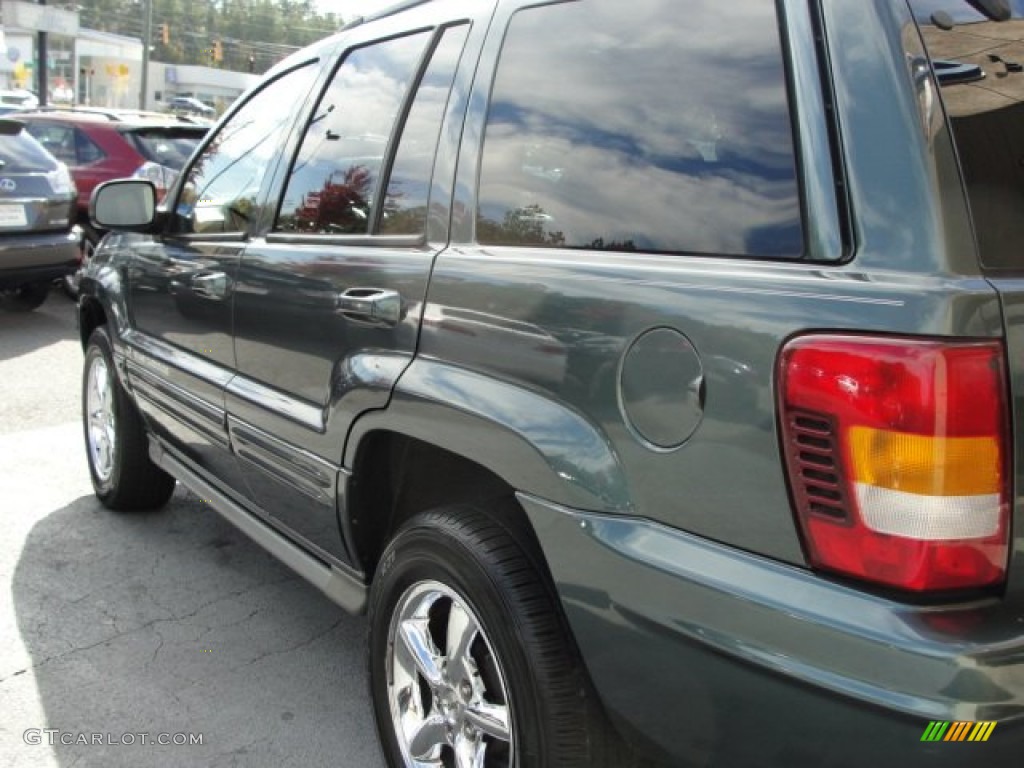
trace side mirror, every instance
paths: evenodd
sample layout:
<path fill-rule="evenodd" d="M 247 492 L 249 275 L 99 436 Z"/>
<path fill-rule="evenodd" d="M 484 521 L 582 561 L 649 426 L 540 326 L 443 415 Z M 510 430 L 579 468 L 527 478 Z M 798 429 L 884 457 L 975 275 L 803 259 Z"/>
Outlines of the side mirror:
<path fill-rule="evenodd" d="M 156 189 L 151 181 L 139 179 L 119 179 L 100 184 L 92 192 L 89 207 L 89 216 L 93 226 L 105 230 L 152 231 L 156 220 Z"/>

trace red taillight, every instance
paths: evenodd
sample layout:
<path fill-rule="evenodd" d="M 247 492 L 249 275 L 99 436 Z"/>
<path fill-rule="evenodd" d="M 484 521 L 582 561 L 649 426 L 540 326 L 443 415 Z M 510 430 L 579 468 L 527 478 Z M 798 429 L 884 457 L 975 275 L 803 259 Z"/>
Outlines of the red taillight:
<path fill-rule="evenodd" d="M 963 342 L 814 335 L 794 339 L 783 348 L 779 364 L 779 393 L 784 449 L 797 515 L 812 566 L 903 589 L 918 591 L 983 587 L 1005 579 L 1009 533 L 1008 415 L 1002 346 L 997 342 Z"/>

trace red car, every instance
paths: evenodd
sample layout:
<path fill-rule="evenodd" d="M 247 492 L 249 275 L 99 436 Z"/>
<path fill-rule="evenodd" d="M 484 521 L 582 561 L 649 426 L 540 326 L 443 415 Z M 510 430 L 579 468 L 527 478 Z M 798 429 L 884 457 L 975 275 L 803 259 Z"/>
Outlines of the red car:
<path fill-rule="evenodd" d="M 82 249 L 83 263 L 89 259 L 102 234 L 91 227 L 88 218 L 88 203 L 93 190 L 99 183 L 116 178 L 141 177 L 154 182 L 160 196 L 172 184 L 180 169 L 209 129 L 209 125 L 197 124 L 156 113 L 81 109 L 20 112 L 17 118 L 40 143 L 69 167 L 78 191 L 77 217 L 84 234 Z M 65 278 L 65 288 L 72 297 L 77 297 L 78 273 Z"/>

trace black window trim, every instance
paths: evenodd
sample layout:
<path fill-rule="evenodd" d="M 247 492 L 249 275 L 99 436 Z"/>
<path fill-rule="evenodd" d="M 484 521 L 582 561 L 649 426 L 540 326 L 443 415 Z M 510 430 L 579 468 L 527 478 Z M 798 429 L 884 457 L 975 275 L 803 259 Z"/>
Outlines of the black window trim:
<path fill-rule="evenodd" d="M 777 13 L 787 85 L 787 101 L 793 135 L 795 161 L 800 198 L 804 247 L 801 258 L 792 260 L 810 263 L 847 263 L 856 252 L 852 208 L 842 147 L 842 135 L 836 107 L 835 88 L 822 9 L 818 3 L 798 3 L 776 0 Z M 802 77 L 810 87 L 800 87 Z M 829 163 L 821 162 L 827 155 Z M 761 257 L 746 257 L 770 261 Z"/>

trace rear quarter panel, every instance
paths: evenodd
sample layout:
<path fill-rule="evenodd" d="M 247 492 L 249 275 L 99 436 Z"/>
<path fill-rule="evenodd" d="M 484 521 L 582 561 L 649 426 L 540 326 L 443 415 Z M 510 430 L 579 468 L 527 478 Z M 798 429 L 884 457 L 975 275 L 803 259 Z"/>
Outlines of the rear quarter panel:
<path fill-rule="evenodd" d="M 506 20 L 499 11 L 478 72 L 463 139 L 455 197 L 454 245 L 437 258 L 426 305 L 419 352 L 526 388 L 590 422 L 622 467 L 620 493 L 632 513 L 733 546 L 801 565 L 805 561 L 791 511 L 781 457 L 775 409 L 775 367 L 780 347 L 795 334 L 823 331 L 986 337 L 1002 335 L 998 298 L 977 270 L 963 198 L 950 202 L 936 191 L 947 182 L 953 155 L 940 127 L 923 125 L 908 62 L 915 31 L 900 3 L 827 0 L 824 17 L 834 55 L 818 94 L 790 91 L 797 129 L 807 131 L 801 116 L 809 105 L 835 100 L 843 117 L 834 130 L 846 142 L 833 182 L 853 216 L 843 244 L 812 237 L 804 260 L 780 261 L 521 247 L 484 247 L 474 244 L 475 198 L 488 98 Z M 639 337 L 666 328 L 686 339 L 698 360 L 697 367 L 648 353 L 640 364 L 624 362 Z M 638 436 L 635 422 L 640 411 L 646 424 L 692 421 L 692 434 L 667 448 Z M 791 61 L 822 54 L 811 35 L 793 33 L 788 41 Z M 837 206 L 835 191 L 804 183 L 806 210 Z M 641 382 L 638 393 L 626 394 L 625 379 Z M 842 33 L 850 28 L 867 29 L 867 39 Z M 571 488 L 576 476 L 567 471 L 557 481 Z M 507 352 L 496 366 L 493 349 Z M 444 321 L 470 317 L 473 323 Z"/>

